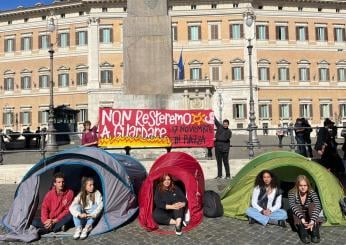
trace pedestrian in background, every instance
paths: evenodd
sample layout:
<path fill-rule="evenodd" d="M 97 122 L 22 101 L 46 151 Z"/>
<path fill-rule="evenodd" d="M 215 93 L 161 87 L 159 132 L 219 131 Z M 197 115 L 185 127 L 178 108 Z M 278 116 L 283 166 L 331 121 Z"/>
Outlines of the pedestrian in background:
<path fill-rule="evenodd" d="M 298 153 L 306 157 L 307 156 L 306 149 L 305 140 L 305 136 L 304 121 L 302 118 L 297 118 L 294 126 L 296 142 L 298 146 Z"/>
<path fill-rule="evenodd" d="M 306 146 L 308 150 L 307 153 L 308 157 L 312 158 L 313 157 L 313 153 L 311 143 L 311 137 L 310 135 L 313 130 L 307 119 L 303 118 L 302 117 L 304 129 L 304 139 Z"/>
<path fill-rule="evenodd" d="M 92 127 L 91 126 L 91 122 L 87 120 L 88 121 L 85 121 L 83 125 L 84 127 L 83 133 L 82 135 L 81 144 L 88 147 L 95 146 L 97 147 L 98 141 L 97 133 L 98 123 Z"/>
<path fill-rule="evenodd" d="M 230 140 L 232 136 L 232 132 L 229 128 L 229 120 L 225 119 L 222 124 L 215 118 L 216 131 L 215 138 L 215 152 L 217 163 L 218 172 L 217 175 L 216 179 L 218 179 L 222 178 L 222 162 L 223 162 L 225 169 L 226 175 L 225 179 L 230 179 L 229 155 L 230 147 Z"/>
<path fill-rule="evenodd" d="M 284 131 L 281 124 L 278 124 L 278 128 L 276 132 L 277 138 L 278 136 L 279 143 L 279 147 L 282 148 L 282 143 L 284 136 L 285 136 Z"/>

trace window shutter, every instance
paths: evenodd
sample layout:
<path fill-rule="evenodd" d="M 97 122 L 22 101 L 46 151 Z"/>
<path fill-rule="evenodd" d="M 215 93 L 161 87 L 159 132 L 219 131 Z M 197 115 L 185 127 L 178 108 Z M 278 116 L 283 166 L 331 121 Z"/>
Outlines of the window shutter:
<path fill-rule="evenodd" d="M 270 104 L 268 105 L 269 109 L 269 117 L 271 120 L 272 116 L 272 105 Z"/>
<path fill-rule="evenodd" d="M 318 40 L 319 42 L 320 38 L 318 34 L 318 27 L 315 27 L 315 38 L 317 42 Z"/>
<path fill-rule="evenodd" d="M 233 119 L 237 118 L 236 117 L 236 113 L 237 115 L 236 110 L 236 106 L 237 105 L 233 104 Z"/>
<path fill-rule="evenodd" d="M 299 26 L 296 26 L 295 30 L 296 28 L 296 40 L 299 40 L 300 38 L 299 34 L 300 36 L 299 31 Z"/>
<path fill-rule="evenodd" d="M 16 43 L 14 38 L 13 40 L 13 52 L 17 51 L 16 50 Z"/>
<path fill-rule="evenodd" d="M 307 70 L 307 80 L 310 81 L 310 68 L 305 69 Z"/>
<path fill-rule="evenodd" d="M 23 121 L 24 117 L 24 112 L 20 112 L 20 124 L 23 124 L 24 119 Z"/>
<path fill-rule="evenodd" d="M 286 40 L 289 40 L 289 37 L 288 26 L 285 27 Z"/>
<path fill-rule="evenodd" d="M 230 24 L 229 25 L 229 35 L 230 39 L 233 39 L 232 30 L 232 26 L 234 25 Z"/>
<path fill-rule="evenodd" d="M 67 33 L 67 45 L 69 48 L 70 44 L 70 33 Z"/>
<path fill-rule="evenodd" d="M 279 34 L 280 30 L 280 26 L 276 26 L 276 40 L 279 40 L 280 35 Z"/>
<path fill-rule="evenodd" d="M 267 68 L 266 67 L 267 79 L 268 81 L 272 80 L 270 78 L 270 70 L 271 69 Z"/>
<path fill-rule="evenodd" d="M 333 31 L 334 37 L 334 41 L 337 41 L 337 28 L 334 28 Z"/>
<path fill-rule="evenodd" d="M 343 40 L 345 43 L 346 39 L 346 32 L 344 27 L 342 31 L 343 33 Z"/>
<path fill-rule="evenodd" d="M 110 78 L 109 83 L 113 83 L 113 71 L 109 71 L 109 74 Z"/>
<path fill-rule="evenodd" d="M 38 123 L 41 124 L 42 122 L 42 111 L 38 111 Z"/>
<path fill-rule="evenodd" d="M 21 89 L 25 88 L 24 87 L 24 77 L 21 77 Z"/>
<path fill-rule="evenodd" d="M 81 73 L 79 72 L 76 74 L 77 86 L 81 85 Z"/>
<path fill-rule="evenodd" d="M 282 118 L 282 104 L 279 104 L 279 117 Z"/>
<path fill-rule="evenodd" d="M 244 106 L 244 117 L 246 120 L 247 116 L 247 104 L 242 105 Z"/>
<path fill-rule="evenodd" d="M 174 29 L 173 33 L 174 37 L 173 35 L 173 40 L 176 41 L 177 41 L 178 37 L 177 28 L 177 26 L 173 26 L 173 31 Z"/>
<path fill-rule="evenodd" d="M 27 123 L 32 124 L 32 112 L 28 112 L 29 116 L 28 114 L 29 120 L 29 122 Z"/>
<path fill-rule="evenodd" d="M 299 106 L 299 117 L 303 117 L 304 116 L 303 113 L 303 106 L 301 103 Z"/>
<path fill-rule="evenodd" d="M 259 39 L 259 26 L 257 24 L 256 29 L 256 38 Z"/>
<path fill-rule="evenodd" d="M 5 125 L 5 120 L 6 114 L 7 113 L 3 112 L 3 125 Z"/>
<path fill-rule="evenodd" d="M 42 49 L 43 36 L 41 34 L 39 37 L 39 49 Z"/>
<path fill-rule="evenodd" d="M 338 68 L 337 71 L 337 81 L 340 81 L 341 77 L 340 79 L 340 73 L 342 72 L 342 68 Z"/>
<path fill-rule="evenodd" d="M 333 117 L 333 107 L 331 103 L 329 106 L 329 116 L 332 117 Z"/>
<path fill-rule="evenodd" d="M 8 50 L 8 43 L 7 39 L 4 40 L 5 52 L 9 51 Z"/>
<path fill-rule="evenodd" d="M 284 69 L 286 70 L 286 77 L 289 82 L 290 80 L 290 73 L 289 68 Z"/>
<path fill-rule="evenodd" d="M 28 87 L 30 90 L 31 88 L 31 77 L 28 78 L 28 84 L 29 82 Z"/>
<path fill-rule="evenodd" d="M 10 122 L 12 126 L 14 123 L 14 112 L 10 112 Z"/>
<path fill-rule="evenodd" d="M 106 71 L 101 71 L 101 83 L 104 83 L 105 81 L 105 76 L 104 72 Z"/>
<path fill-rule="evenodd" d="M 309 36 L 308 29 L 309 31 L 308 27 L 304 27 L 305 31 L 305 40 L 308 41 L 309 40 Z"/>
<path fill-rule="evenodd" d="M 240 72 L 241 70 L 241 80 L 244 80 L 244 67 L 241 67 Z"/>
<path fill-rule="evenodd" d="M 259 119 L 263 118 L 262 111 L 261 110 L 261 106 L 263 105 L 259 104 L 258 105 L 258 111 Z"/>
<path fill-rule="evenodd" d="M 325 41 L 328 41 L 328 30 L 326 26 L 324 29 L 325 37 Z"/>
<path fill-rule="evenodd" d="M 319 75 L 319 81 L 321 81 L 322 75 L 322 69 L 320 68 L 318 69 Z"/>
<path fill-rule="evenodd" d="M 292 118 L 292 104 L 289 104 L 289 117 Z"/>
<path fill-rule="evenodd" d="M 265 26 L 265 28 L 266 40 L 269 40 L 269 27 L 267 26 Z"/>
<path fill-rule="evenodd" d="M 110 28 L 110 41 L 112 44 L 113 40 L 113 28 Z"/>
<path fill-rule="evenodd" d="M 232 80 L 235 80 L 235 67 L 232 67 Z"/>
<path fill-rule="evenodd" d="M 61 87 L 62 85 L 62 74 L 59 74 L 58 77 L 58 87 Z"/>
<path fill-rule="evenodd" d="M 198 40 L 201 40 L 201 26 L 198 26 Z"/>
<path fill-rule="evenodd" d="M 100 43 L 103 43 L 103 31 L 102 27 L 99 31 L 99 35 Z"/>
<path fill-rule="evenodd" d="M 61 32 L 59 35 L 58 33 L 58 46 L 61 47 L 61 34 L 62 36 Z"/>
<path fill-rule="evenodd" d="M 21 50 L 24 50 L 24 37 L 21 37 Z"/>
<path fill-rule="evenodd" d="M 327 80 L 330 81 L 330 71 L 328 67 L 327 72 Z"/>
<path fill-rule="evenodd" d="M 243 31 L 244 27 L 243 29 L 243 24 L 240 24 L 240 37 L 243 38 L 244 38 L 244 29 Z"/>
<path fill-rule="evenodd" d="M 66 82 L 66 87 L 69 87 L 69 74 L 66 74 L 66 78 L 67 84 Z"/>
<path fill-rule="evenodd" d="M 29 49 L 32 50 L 33 42 L 33 38 L 31 36 L 30 39 L 29 45 L 30 45 Z"/>
<path fill-rule="evenodd" d="M 43 75 L 39 76 L 39 88 L 42 88 L 43 87 L 42 84 L 43 77 L 41 76 Z"/>
<path fill-rule="evenodd" d="M 202 72 L 201 68 L 198 68 L 199 72 L 199 80 L 203 79 L 202 78 Z"/>
<path fill-rule="evenodd" d="M 76 37 L 75 42 L 76 46 L 80 45 L 79 40 L 79 36 L 81 32 L 80 31 L 76 32 L 76 36 L 75 34 Z"/>
<path fill-rule="evenodd" d="M 85 44 L 88 45 L 88 32 L 87 31 L 83 32 L 85 33 Z"/>
<path fill-rule="evenodd" d="M 320 104 L 320 118 L 323 118 L 323 106 L 324 105 Z"/>
<path fill-rule="evenodd" d="M 309 104 L 310 116 L 312 119 L 313 117 L 313 109 L 312 104 Z"/>
<path fill-rule="evenodd" d="M 189 26 L 188 29 L 188 40 L 191 40 L 191 26 Z"/>
<path fill-rule="evenodd" d="M 4 87 L 5 91 L 8 90 L 8 79 L 4 78 Z"/>
<path fill-rule="evenodd" d="M 215 38 L 218 39 L 219 39 L 219 25 L 215 25 L 215 34 L 216 34 Z"/>

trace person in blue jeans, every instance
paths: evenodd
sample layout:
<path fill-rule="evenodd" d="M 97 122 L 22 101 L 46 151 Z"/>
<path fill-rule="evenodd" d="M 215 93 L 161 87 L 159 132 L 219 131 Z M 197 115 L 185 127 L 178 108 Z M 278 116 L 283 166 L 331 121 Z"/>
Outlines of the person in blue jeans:
<path fill-rule="evenodd" d="M 101 193 L 97 190 L 96 190 L 94 186 L 94 182 L 93 178 L 87 177 L 82 177 L 82 185 L 80 193 L 75 197 L 69 209 L 71 214 L 72 214 L 74 223 L 76 228 L 75 234 L 73 236 L 74 239 L 85 239 L 88 235 L 92 229 L 92 226 L 95 220 L 101 212 L 103 208 L 103 202 Z"/>
<path fill-rule="evenodd" d="M 256 221 L 264 226 L 268 224 L 275 224 L 286 228 L 285 220 L 287 219 L 287 212 L 283 209 L 281 209 L 282 199 L 281 191 L 279 188 L 277 179 L 275 175 L 269 170 L 262 170 L 257 176 L 255 182 L 255 187 L 253 191 L 251 202 L 251 206 L 246 211 L 246 213 L 249 218 L 249 223 L 252 224 L 256 222 Z"/>

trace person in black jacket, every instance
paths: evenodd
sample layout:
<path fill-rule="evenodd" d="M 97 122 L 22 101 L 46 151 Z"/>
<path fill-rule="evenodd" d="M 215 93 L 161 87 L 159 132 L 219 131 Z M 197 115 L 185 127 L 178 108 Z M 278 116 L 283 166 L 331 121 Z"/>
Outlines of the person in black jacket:
<path fill-rule="evenodd" d="M 164 174 L 160 179 L 158 184 L 155 190 L 154 199 L 155 208 L 153 214 L 153 218 L 156 223 L 163 225 L 175 225 L 175 231 L 177 235 L 182 235 L 182 226 L 185 225 L 184 220 L 185 213 L 185 209 L 187 202 L 186 198 L 184 194 L 180 188 L 173 183 L 172 177 L 168 174 Z"/>
<path fill-rule="evenodd" d="M 224 120 L 222 126 L 219 121 L 215 118 L 216 131 L 215 138 L 215 152 L 217 163 L 218 173 L 216 179 L 218 179 L 222 178 L 222 161 L 223 163 L 225 168 L 226 174 L 226 179 L 230 179 L 229 155 L 230 147 L 230 140 L 232 136 L 232 132 L 231 131 L 228 127 L 229 127 L 229 120 L 226 119 Z"/>
<path fill-rule="evenodd" d="M 306 118 L 302 118 L 303 122 L 304 130 L 304 140 L 307 147 L 308 151 L 307 153 L 308 157 L 313 158 L 313 153 L 311 145 L 311 137 L 310 135 L 312 131 L 313 131 L 311 126 Z"/>

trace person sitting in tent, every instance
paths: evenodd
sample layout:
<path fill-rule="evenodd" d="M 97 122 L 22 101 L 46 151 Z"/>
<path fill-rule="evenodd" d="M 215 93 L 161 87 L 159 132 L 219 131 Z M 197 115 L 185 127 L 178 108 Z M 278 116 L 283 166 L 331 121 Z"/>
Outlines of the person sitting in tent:
<path fill-rule="evenodd" d="M 61 230 L 65 231 L 67 229 L 66 226 L 71 220 L 72 222 L 72 217 L 69 211 L 69 207 L 73 200 L 74 195 L 72 190 L 65 188 L 64 177 L 64 173 L 59 172 L 54 175 L 54 182 L 53 187 L 45 196 L 42 203 L 41 212 L 41 218 L 33 220 L 32 225 L 40 229 L 40 233 L 43 234 L 48 233 L 52 231 L 57 232 Z"/>
<path fill-rule="evenodd" d="M 305 175 L 301 175 L 297 177 L 295 187 L 288 193 L 289 203 L 290 209 L 292 210 L 293 216 L 294 225 L 297 227 L 300 238 L 303 243 L 309 243 L 309 232 L 311 232 L 311 242 L 317 243 L 320 241 L 319 226 L 319 215 L 321 211 L 321 206 L 320 201 L 317 194 L 311 187 L 309 179 Z"/>
<path fill-rule="evenodd" d="M 80 193 L 75 197 L 69 209 L 73 217 L 74 224 L 76 228 L 75 234 L 73 236 L 74 239 L 79 239 L 77 238 L 83 239 L 87 238 L 88 234 L 92 230 L 92 226 L 95 220 L 101 212 L 103 208 L 103 204 L 102 197 L 101 193 L 95 189 L 94 184 L 94 179 L 90 177 L 82 177 L 82 185 Z M 83 228 L 84 224 L 86 226 Z"/>
<path fill-rule="evenodd" d="M 282 200 L 282 196 L 278 184 L 277 178 L 271 171 L 267 170 L 262 170 L 257 176 L 255 182 L 255 187 L 252 196 L 251 207 L 246 210 L 246 213 L 249 218 L 250 225 L 257 221 L 263 225 L 272 224 L 276 224 L 285 227 L 285 221 L 287 218 L 287 212 L 283 209 L 281 209 Z"/>
<path fill-rule="evenodd" d="M 87 120 L 88 121 L 85 121 L 83 125 L 84 127 L 81 142 L 82 145 L 87 147 L 96 146 L 97 148 L 98 142 L 97 131 L 98 123 L 96 123 L 91 129 L 91 122 Z"/>
<path fill-rule="evenodd" d="M 159 181 L 155 191 L 154 197 L 154 201 L 155 207 L 153 214 L 153 218 L 156 223 L 163 225 L 175 225 L 175 230 L 177 235 L 182 235 L 182 227 L 184 224 L 183 220 L 185 213 L 185 209 L 187 201 L 185 196 L 182 190 L 173 182 L 172 177 L 168 174 L 163 174 Z"/>

